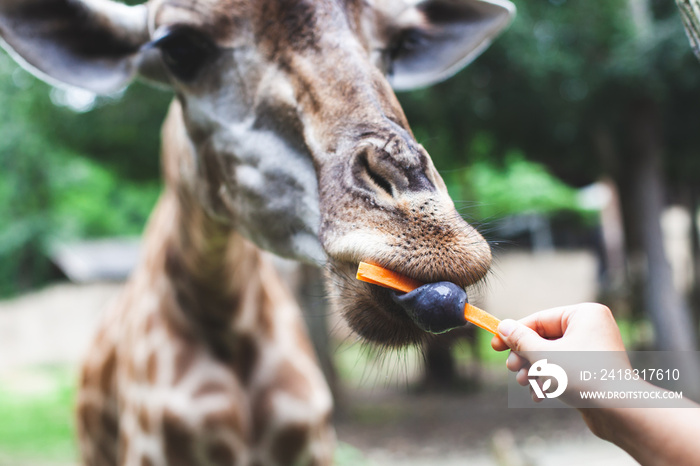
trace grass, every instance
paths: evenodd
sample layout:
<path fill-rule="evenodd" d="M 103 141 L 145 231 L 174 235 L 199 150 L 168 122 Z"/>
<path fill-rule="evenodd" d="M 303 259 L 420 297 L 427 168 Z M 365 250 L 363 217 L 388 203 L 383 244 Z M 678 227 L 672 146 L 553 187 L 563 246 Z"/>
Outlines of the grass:
<path fill-rule="evenodd" d="M 39 464 L 50 462 L 57 464 L 75 464 L 77 456 L 76 446 L 74 442 L 73 403 L 75 391 L 74 377 L 68 370 L 54 368 L 41 368 L 28 371 L 14 372 L 0 378 L 0 465 Z"/>

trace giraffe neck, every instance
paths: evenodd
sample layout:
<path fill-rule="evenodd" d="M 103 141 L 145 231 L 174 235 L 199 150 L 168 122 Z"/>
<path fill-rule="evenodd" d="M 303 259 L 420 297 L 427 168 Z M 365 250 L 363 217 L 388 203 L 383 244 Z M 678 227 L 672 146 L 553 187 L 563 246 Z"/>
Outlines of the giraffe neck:
<path fill-rule="evenodd" d="M 258 334 L 271 331 L 273 322 L 269 306 L 264 305 L 270 292 L 265 278 L 274 272 L 257 247 L 237 233 L 234 227 L 219 222 L 206 213 L 187 184 L 186 173 L 194 158 L 187 153 L 188 147 L 177 119 L 178 108 L 174 104 L 164 128 L 165 132 L 177 133 L 164 138 L 163 159 L 166 187 L 147 229 L 144 250 L 146 254 L 144 272 L 149 274 L 152 279 L 165 280 L 163 285 L 165 304 L 161 309 L 169 321 L 180 331 L 205 340 L 219 357 L 226 358 L 232 356 L 240 337 L 254 333 Z"/>
<path fill-rule="evenodd" d="M 120 303 L 106 316 L 96 341 L 105 351 L 95 351 L 84 367 L 80 402 L 81 433 L 90 464 L 116 464 L 119 457 L 129 464 L 273 464 L 330 464 L 333 435 L 331 420 L 332 400 L 317 363 L 298 307 L 265 254 L 235 231 L 235 227 L 219 222 L 204 210 L 189 182 L 194 161 L 175 111 L 166 122 L 163 153 L 166 188 L 152 215 L 145 236 L 141 264 L 131 278 Z M 114 446 L 101 463 L 102 445 Z"/>

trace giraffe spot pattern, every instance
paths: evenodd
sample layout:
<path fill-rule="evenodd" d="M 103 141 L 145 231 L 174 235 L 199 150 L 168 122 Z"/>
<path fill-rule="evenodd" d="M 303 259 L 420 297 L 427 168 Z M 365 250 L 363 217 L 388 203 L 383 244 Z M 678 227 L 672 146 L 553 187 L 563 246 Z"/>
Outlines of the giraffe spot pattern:
<path fill-rule="evenodd" d="M 274 459 L 280 464 L 294 464 L 307 443 L 309 435 L 309 429 L 308 425 L 302 424 L 293 424 L 284 427 L 280 431 L 276 433 L 273 443 L 272 452 Z"/>
<path fill-rule="evenodd" d="M 197 464 L 193 455 L 192 432 L 186 425 L 180 417 L 169 410 L 165 410 L 163 414 L 162 425 L 165 458 L 169 466 L 191 466 Z"/>

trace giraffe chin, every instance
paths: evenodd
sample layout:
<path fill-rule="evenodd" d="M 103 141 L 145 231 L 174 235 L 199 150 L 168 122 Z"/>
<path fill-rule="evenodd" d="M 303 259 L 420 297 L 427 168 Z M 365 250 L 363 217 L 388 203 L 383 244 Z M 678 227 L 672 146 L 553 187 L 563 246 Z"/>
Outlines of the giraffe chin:
<path fill-rule="evenodd" d="M 354 277 L 357 269 L 357 264 L 335 262 L 327 270 L 327 275 L 331 301 L 333 308 L 341 314 L 352 330 L 365 340 L 383 347 L 396 348 L 421 344 L 425 340 L 431 337 L 431 333 L 426 332 L 414 323 L 402 306 L 393 299 L 393 291 L 382 287 L 361 282 Z"/>

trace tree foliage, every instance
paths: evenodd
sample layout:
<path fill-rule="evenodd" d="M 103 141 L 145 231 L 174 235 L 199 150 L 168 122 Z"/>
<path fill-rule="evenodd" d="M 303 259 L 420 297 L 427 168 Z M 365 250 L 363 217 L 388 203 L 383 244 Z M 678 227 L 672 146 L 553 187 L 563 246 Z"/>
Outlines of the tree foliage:
<path fill-rule="evenodd" d="M 578 0 L 550 0 L 535 2 L 517 2 L 518 12 L 513 24 L 486 53 L 454 78 L 432 88 L 400 96 L 418 138 L 428 149 L 439 166 L 449 169 L 468 164 L 472 158 L 469 141 L 488 133 L 496 141 L 490 158 L 501 159 L 514 148 L 524 151 L 528 159 L 543 162 L 559 176 L 576 185 L 591 183 L 604 171 L 625 170 L 600 154 L 598 135 L 602 128 L 616 136 L 625 132 L 631 104 L 641 99 L 652 99 L 662 110 L 667 150 L 666 169 L 673 180 L 693 183 L 700 159 L 694 155 L 700 145 L 700 132 L 694 130 L 698 109 L 686 103 L 700 100 L 699 66 L 692 54 L 675 5 L 661 0 L 612 0 L 605 2 L 586 2 Z M 612 151 L 626 151 L 624 140 L 614 138 Z"/>
<path fill-rule="evenodd" d="M 15 65 L 5 54 L 0 54 L 0 168 L 3 174 L 0 180 L 0 295 L 12 294 L 42 283 L 49 277 L 48 250 L 57 242 L 89 237 L 139 234 L 159 192 L 158 173 L 158 130 L 169 96 L 138 85 L 129 90 L 117 105 L 112 105 L 116 98 L 101 98 L 90 104 L 91 110 L 80 113 L 52 102 L 66 101 L 61 98 L 63 91 L 52 89 Z"/>

